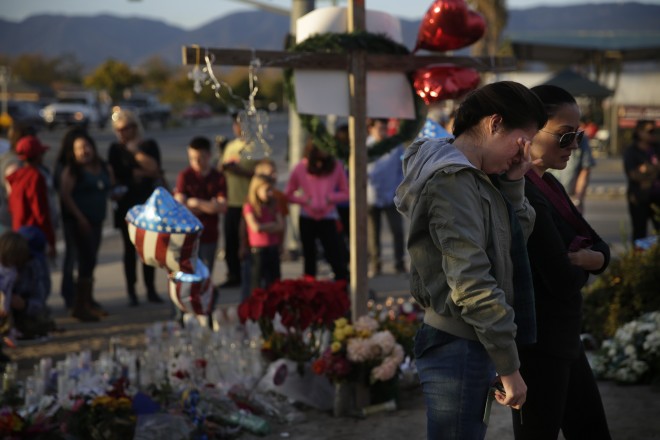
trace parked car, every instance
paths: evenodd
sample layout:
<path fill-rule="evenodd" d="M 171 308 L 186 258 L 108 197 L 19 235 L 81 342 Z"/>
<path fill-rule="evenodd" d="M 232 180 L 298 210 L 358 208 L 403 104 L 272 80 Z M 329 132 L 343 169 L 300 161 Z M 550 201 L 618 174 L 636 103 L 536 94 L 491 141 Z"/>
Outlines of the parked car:
<path fill-rule="evenodd" d="M 183 110 L 181 114 L 182 118 L 189 121 L 193 122 L 200 119 L 205 119 L 209 118 L 213 116 L 213 112 L 211 107 L 207 104 L 203 103 L 196 103 L 190 105 Z"/>
<path fill-rule="evenodd" d="M 66 91 L 57 93 L 57 101 L 44 107 L 40 113 L 47 127 L 52 129 L 60 125 L 68 126 L 77 125 L 88 128 L 92 125 L 96 125 L 100 128 L 104 127 L 108 120 L 108 115 L 102 111 L 102 107 L 99 103 L 95 92 L 82 90 L 80 91 Z"/>
<path fill-rule="evenodd" d="M 7 110 L 9 115 L 13 121 L 25 123 L 33 126 L 38 129 L 44 127 L 44 122 L 40 114 L 40 107 L 37 103 L 29 101 L 20 101 L 10 100 L 7 104 Z"/>
<path fill-rule="evenodd" d="M 161 127 L 165 127 L 171 115 L 171 109 L 169 105 L 161 103 L 155 95 L 141 93 L 139 94 L 133 94 L 131 97 L 117 103 L 113 108 L 113 112 L 124 110 L 129 110 L 135 114 L 140 120 L 143 126 L 147 127 L 152 123 L 159 123 Z"/>

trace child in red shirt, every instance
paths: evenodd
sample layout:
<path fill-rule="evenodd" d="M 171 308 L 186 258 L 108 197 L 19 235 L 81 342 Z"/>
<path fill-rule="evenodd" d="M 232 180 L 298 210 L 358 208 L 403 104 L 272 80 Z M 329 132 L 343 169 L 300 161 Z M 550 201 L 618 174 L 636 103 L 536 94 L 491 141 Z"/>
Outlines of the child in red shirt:
<path fill-rule="evenodd" d="M 245 222 L 249 246 L 249 250 L 252 266 L 250 284 L 250 291 L 258 287 L 265 288 L 281 277 L 280 266 L 280 246 L 282 239 L 281 233 L 284 229 L 284 222 L 283 217 L 278 208 L 276 200 L 273 195 L 273 183 L 271 179 L 256 174 L 251 180 L 246 203 L 243 206 L 243 217 Z"/>

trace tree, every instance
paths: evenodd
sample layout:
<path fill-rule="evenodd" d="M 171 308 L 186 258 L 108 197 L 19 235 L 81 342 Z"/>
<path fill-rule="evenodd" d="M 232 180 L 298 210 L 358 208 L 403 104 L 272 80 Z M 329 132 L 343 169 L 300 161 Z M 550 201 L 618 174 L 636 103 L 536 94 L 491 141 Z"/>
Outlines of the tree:
<path fill-rule="evenodd" d="M 73 54 L 67 54 L 57 57 L 51 58 L 47 58 L 40 54 L 23 54 L 10 62 L 13 76 L 20 78 L 23 82 L 44 87 L 49 87 L 56 83 L 80 84 L 82 75 L 83 67 Z"/>
<path fill-rule="evenodd" d="M 90 75 L 84 78 L 84 82 L 85 86 L 99 90 L 104 90 L 110 95 L 112 99 L 116 101 L 121 99 L 125 90 L 133 87 L 141 83 L 142 79 L 138 74 L 134 73 L 126 63 L 112 59 L 109 59 L 103 63 Z"/>
<path fill-rule="evenodd" d="M 143 85 L 146 89 L 153 90 L 162 90 L 175 74 L 176 70 L 160 56 L 152 56 L 143 63 L 139 68 L 141 74 L 143 79 Z"/>
<path fill-rule="evenodd" d="M 24 54 L 17 57 L 13 62 L 11 66 L 12 76 L 26 83 L 41 86 L 49 86 L 57 79 L 56 68 L 56 63 L 55 59 L 49 59 L 39 54 Z"/>

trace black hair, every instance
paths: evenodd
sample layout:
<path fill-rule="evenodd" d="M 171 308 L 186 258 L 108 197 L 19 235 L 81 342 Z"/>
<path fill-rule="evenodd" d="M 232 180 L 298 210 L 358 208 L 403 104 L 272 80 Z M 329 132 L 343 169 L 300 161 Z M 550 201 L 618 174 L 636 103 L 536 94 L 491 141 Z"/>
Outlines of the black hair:
<path fill-rule="evenodd" d="M 37 129 L 33 124 L 28 121 L 14 120 L 12 123 L 11 128 L 10 147 L 12 151 L 15 151 L 16 145 L 19 139 L 26 136 L 37 136 Z"/>
<path fill-rule="evenodd" d="M 309 174 L 322 176 L 331 174 L 334 170 L 335 166 L 335 157 L 317 147 L 312 138 L 308 138 L 305 147 L 304 156 L 307 160 L 307 170 Z"/>
<path fill-rule="evenodd" d="M 95 141 L 85 129 L 80 127 L 74 127 L 66 132 L 62 140 L 60 150 L 56 162 L 56 166 L 64 168 L 68 166 L 72 175 L 77 179 L 82 175 L 82 168 L 76 160 L 74 150 L 74 143 L 76 139 L 82 138 L 86 140 L 92 148 L 95 153 L 95 162 L 103 164 L 103 162 L 99 156 Z M 59 188 L 59 174 L 56 179 L 58 181 L 57 185 Z"/>
<path fill-rule="evenodd" d="M 642 128 L 647 125 L 651 124 L 655 129 L 655 122 L 654 120 L 646 119 L 639 119 L 641 120 L 637 120 L 633 133 L 633 139 L 636 143 L 639 139 L 639 133 Z"/>
<path fill-rule="evenodd" d="M 533 87 L 531 91 L 535 93 L 542 102 L 549 118 L 551 118 L 555 116 L 560 107 L 566 104 L 577 104 L 575 98 L 563 88 L 553 85 L 546 84 Z"/>
<path fill-rule="evenodd" d="M 87 131 L 83 127 L 79 126 L 74 126 L 67 130 L 61 140 L 60 144 L 60 148 L 57 155 L 56 160 L 56 164 L 63 167 L 67 165 L 73 157 L 73 143 L 75 139 L 81 135 L 87 134 Z"/>
<path fill-rule="evenodd" d="M 188 147 L 195 150 L 200 150 L 208 152 L 212 151 L 211 150 L 211 144 L 210 140 L 206 137 L 202 136 L 196 136 L 189 142 Z"/>
<path fill-rule="evenodd" d="M 539 130 L 547 123 L 547 114 L 540 99 L 526 87 L 518 83 L 510 81 L 502 81 L 490 84 L 473 91 L 468 94 L 457 110 L 453 128 L 453 133 L 455 137 L 471 130 L 478 125 L 483 118 L 492 115 L 497 114 L 502 117 L 503 126 L 508 129 L 525 128 L 535 125 Z"/>
<path fill-rule="evenodd" d="M 369 118 L 367 121 L 367 127 L 371 127 L 375 126 L 377 122 L 379 122 L 385 125 L 387 125 L 389 121 L 387 118 Z"/>
<path fill-rule="evenodd" d="M 0 235 L 0 264 L 7 267 L 15 267 L 19 270 L 23 268 L 30 258 L 30 251 L 27 239 L 19 233 L 14 231 L 6 231 Z"/>

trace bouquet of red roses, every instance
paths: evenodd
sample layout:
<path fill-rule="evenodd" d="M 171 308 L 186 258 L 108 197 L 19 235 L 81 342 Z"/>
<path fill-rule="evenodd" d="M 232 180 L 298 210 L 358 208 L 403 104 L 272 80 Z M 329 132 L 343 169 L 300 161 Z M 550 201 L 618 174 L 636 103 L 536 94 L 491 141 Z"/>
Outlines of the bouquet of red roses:
<path fill-rule="evenodd" d="M 347 293 L 345 281 L 323 281 L 303 279 L 277 281 L 266 289 L 257 288 L 237 309 L 242 324 L 249 320 L 259 323 L 264 341 L 262 352 L 272 360 L 286 358 L 299 362 L 309 361 L 318 354 L 319 346 L 317 338 L 317 331 L 331 328 L 335 320 L 345 315 L 349 311 L 350 303 Z"/>

